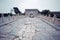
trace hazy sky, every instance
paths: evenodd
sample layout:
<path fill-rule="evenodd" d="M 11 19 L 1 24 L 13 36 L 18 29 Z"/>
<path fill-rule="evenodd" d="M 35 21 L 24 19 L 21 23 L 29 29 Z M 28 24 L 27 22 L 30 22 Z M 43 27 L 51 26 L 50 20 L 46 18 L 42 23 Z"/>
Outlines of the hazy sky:
<path fill-rule="evenodd" d="M 18 7 L 20 11 L 24 12 L 25 9 L 39 9 L 40 11 L 46 9 L 48 9 L 52 11 L 60 11 L 60 0 L 0 0 L 0 13 L 3 13 L 10 12 L 10 10 L 14 7 Z"/>

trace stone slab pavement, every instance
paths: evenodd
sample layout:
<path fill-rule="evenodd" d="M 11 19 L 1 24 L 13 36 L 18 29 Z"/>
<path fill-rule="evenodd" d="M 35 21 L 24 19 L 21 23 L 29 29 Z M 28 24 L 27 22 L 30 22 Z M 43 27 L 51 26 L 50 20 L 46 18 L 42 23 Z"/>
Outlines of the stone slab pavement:
<path fill-rule="evenodd" d="M 10 34 L 17 35 L 17 37 L 15 37 L 15 38 L 11 36 L 11 37 L 6 35 L 4 36 L 8 36 L 5 38 L 6 37 L 1 38 L 3 37 L 0 37 L 0 40 L 60 40 L 60 31 L 58 31 L 50 26 L 50 25 L 47 24 L 40 19 L 35 17 L 36 18 L 31 18 L 27 17 L 22 19 L 17 20 L 17 21 L 5 26 L 6 27 L 0 27 L 0 35 L 1 33 L 5 34 L 4 33 L 9 35 Z"/>

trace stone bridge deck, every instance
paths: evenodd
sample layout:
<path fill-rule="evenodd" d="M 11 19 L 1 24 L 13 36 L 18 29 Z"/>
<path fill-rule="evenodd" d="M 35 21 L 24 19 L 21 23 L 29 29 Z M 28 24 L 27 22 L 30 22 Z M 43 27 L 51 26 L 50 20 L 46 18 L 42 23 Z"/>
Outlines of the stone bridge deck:
<path fill-rule="evenodd" d="M 27 18 L 20 19 L 16 21 L 2 27 L 0 27 L 0 40 L 60 40 L 60 31 L 56 30 L 55 28 L 51 27 L 52 26 L 48 24 L 41 20 L 41 18 L 36 18 L 38 17 L 33 18 L 25 17 Z"/>

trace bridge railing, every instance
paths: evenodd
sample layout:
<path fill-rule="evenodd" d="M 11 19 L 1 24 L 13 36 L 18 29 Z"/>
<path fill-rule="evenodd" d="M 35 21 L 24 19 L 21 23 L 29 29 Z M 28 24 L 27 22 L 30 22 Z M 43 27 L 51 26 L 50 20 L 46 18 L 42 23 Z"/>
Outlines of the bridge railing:
<path fill-rule="evenodd" d="M 56 25 L 60 26 L 60 19 L 59 18 L 55 18 L 53 23 Z"/>
<path fill-rule="evenodd" d="M 20 16 L 9 16 L 5 17 L 4 16 L 0 17 L 0 25 L 1 25 L 14 21 L 20 18 L 18 17 Z"/>
<path fill-rule="evenodd" d="M 47 16 L 49 17 L 42 15 L 40 15 L 40 17 L 54 24 L 58 26 L 60 26 L 60 18 L 53 17 Z"/>

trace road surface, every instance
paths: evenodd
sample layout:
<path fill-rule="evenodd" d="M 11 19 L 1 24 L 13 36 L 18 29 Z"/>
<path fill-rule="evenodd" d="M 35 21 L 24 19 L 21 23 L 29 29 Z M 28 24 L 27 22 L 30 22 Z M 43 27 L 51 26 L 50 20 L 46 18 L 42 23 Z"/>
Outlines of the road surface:
<path fill-rule="evenodd" d="M 58 31 L 52 27 L 50 27 L 52 26 L 44 22 L 39 18 L 35 17 L 36 18 L 32 18 L 26 17 L 27 18 L 23 18 L 9 24 L 2 27 L 0 27 L 0 33 L 1 37 L 0 35 L 0 40 L 60 40 L 60 31 Z"/>

